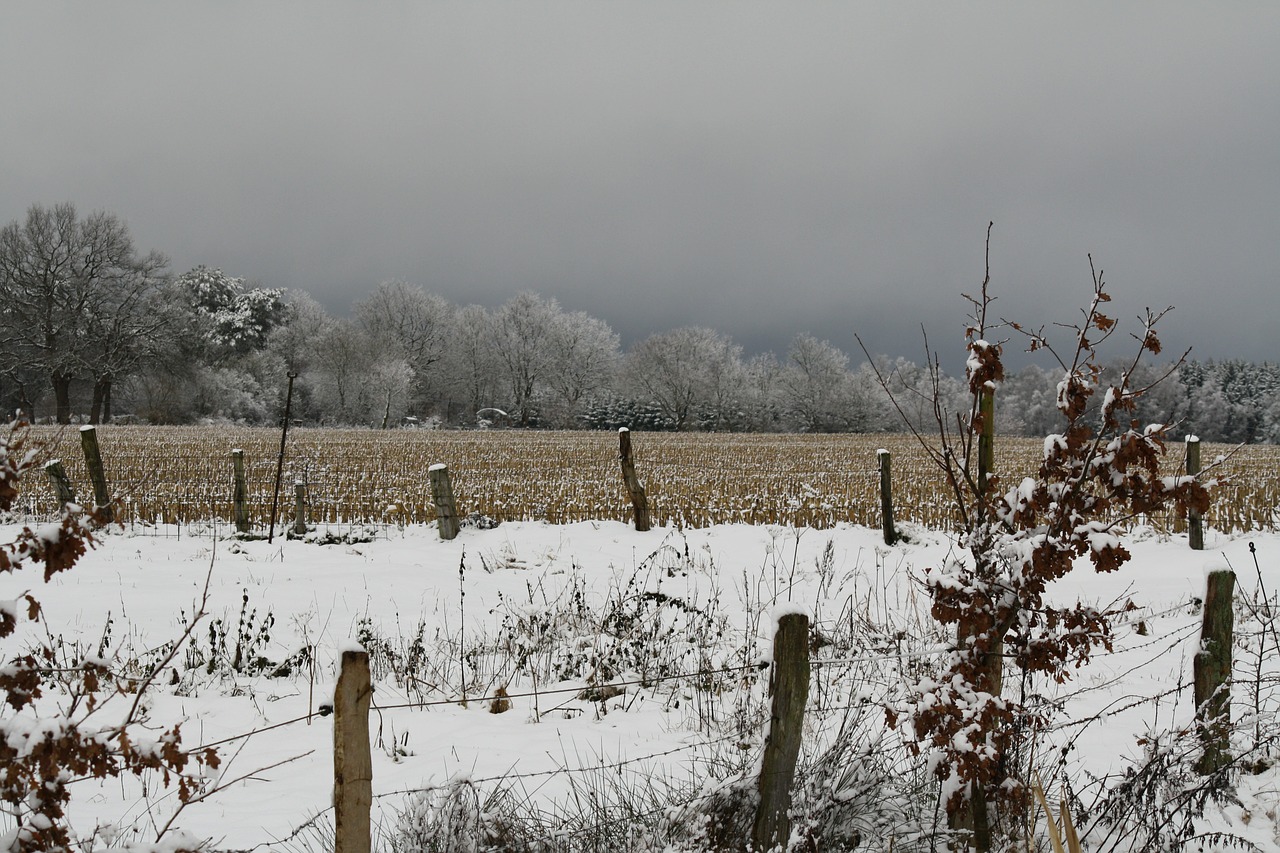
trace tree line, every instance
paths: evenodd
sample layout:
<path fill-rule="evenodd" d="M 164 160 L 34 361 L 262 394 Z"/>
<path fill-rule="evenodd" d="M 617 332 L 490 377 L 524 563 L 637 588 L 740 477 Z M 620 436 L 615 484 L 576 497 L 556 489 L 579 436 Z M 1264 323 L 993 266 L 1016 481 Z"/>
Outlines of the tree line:
<path fill-rule="evenodd" d="M 901 429 L 901 417 L 924 425 L 933 415 L 928 366 L 882 356 L 855 366 L 844 351 L 809 334 L 797 334 L 784 354 L 751 354 L 715 329 L 691 326 L 655 333 L 625 351 L 609 323 L 527 290 L 496 307 L 455 305 L 417 285 L 400 281 L 382 282 L 344 318 L 332 317 L 305 292 L 269 288 L 203 265 L 175 276 L 162 253 L 137 251 L 124 221 L 105 211 L 81 217 L 71 203 L 48 208 L 37 205 L 0 230 L 0 400 L 9 412 L 58 423 L 126 421 L 171 424 L 210 422 L 278 424 L 289 374 L 296 376 L 293 412 L 304 424 L 373 427 L 489 424 L 549 428 L 824 432 L 870 432 Z M 1142 419 L 1178 422 L 1207 441 L 1280 442 L 1280 365 L 1193 361 L 1181 365 L 1143 401 Z M 1033 365 L 1007 376 L 996 411 L 1003 434 L 1041 435 L 1054 431 L 1058 372 Z M 942 376 L 942 401 L 963 397 L 963 382 Z M 897 392 L 897 411 L 884 385 Z"/>

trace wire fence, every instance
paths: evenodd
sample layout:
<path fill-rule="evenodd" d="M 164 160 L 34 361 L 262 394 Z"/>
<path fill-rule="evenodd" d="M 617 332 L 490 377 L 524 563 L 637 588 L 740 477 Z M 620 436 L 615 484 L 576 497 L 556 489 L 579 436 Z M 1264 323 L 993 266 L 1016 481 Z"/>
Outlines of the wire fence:
<path fill-rule="evenodd" d="M 492 785 L 514 787 L 530 780 L 545 780 L 576 775 L 633 772 L 639 779 L 651 771 L 653 764 L 683 754 L 714 750 L 727 744 L 742 745 L 742 731 L 709 728 L 704 735 L 692 741 L 635 755 L 604 757 L 574 766 L 565 764 L 545 769 L 520 770 L 514 766 L 502 773 L 475 777 L 470 775 L 378 792 L 372 798 L 378 802 L 433 794 L 463 783 L 475 789 Z M 699 669 L 675 674 L 612 680 L 596 685 L 582 683 L 524 691 L 493 691 L 471 696 L 452 696 L 417 701 L 370 703 L 370 711 L 378 714 L 525 699 L 570 695 L 581 699 L 590 688 L 604 695 L 621 695 L 625 689 L 638 687 L 656 691 L 660 686 L 687 683 L 764 671 L 770 664 L 766 660 L 738 665 Z M 1192 642 L 1201 625 L 1196 618 L 1162 626 L 1158 635 L 1145 640 L 1137 629 L 1117 651 L 1133 661 L 1103 680 L 1078 685 L 1057 697 L 1058 701 L 1112 691 Z M 871 650 L 855 654 L 824 654 L 819 650 L 809 652 L 814 679 L 855 679 L 854 667 L 882 668 L 885 663 L 900 679 L 904 673 L 901 664 L 942 656 L 954 650 L 949 644 L 925 642 L 900 653 Z M 1090 727 L 1110 718 L 1162 703 L 1189 690 L 1192 682 L 1183 676 L 1153 692 L 1129 692 L 1118 696 L 1085 717 L 1056 720 L 1039 729 L 1042 735 L 1058 733 L 1075 742 Z M 217 747 L 333 714 L 327 702 L 315 711 L 200 745 L 190 752 Z M 1257 625 L 1249 624 L 1239 637 L 1242 647 L 1271 639 L 1270 604 L 1265 602 Z M 291 843 L 330 815 L 332 807 L 319 811 L 284 836 L 248 849 L 275 848 Z M 667 801 L 654 815 L 698 807 L 717 794 L 704 790 Z M 865 711 L 869 706 L 865 697 L 853 703 L 819 701 L 810 712 L 828 716 L 853 711 Z M 565 832 L 606 832 L 617 819 L 609 817 Z M 1146 619 L 1175 619 L 1185 605 L 1139 614 Z M 1273 692 L 1280 679 L 1268 669 L 1265 688 Z M 902 689 L 902 682 L 886 677 L 891 692 Z M 875 708 L 892 700 L 887 694 L 869 705 Z M 638 818 L 633 809 L 630 820 Z"/>
<path fill-rule="evenodd" d="M 567 523 L 598 520 L 629 521 L 632 511 L 619 474 L 616 434 L 600 432 L 462 432 L 295 429 L 290 432 L 284 460 L 284 482 L 305 484 L 307 520 L 314 525 L 368 525 L 394 527 L 435 522 L 436 513 L 426 472 L 432 464 L 448 464 L 461 514 L 498 520 Z M 941 476 L 915 439 L 901 435 L 745 435 L 644 433 L 633 436 L 637 469 L 645 484 L 653 520 L 660 525 L 698 527 L 727 523 L 773 524 L 826 529 L 841 524 L 880 525 L 878 449 L 890 449 L 894 458 L 894 503 L 897 520 L 943 530 L 954 526 L 953 508 Z M 108 482 L 121 501 L 121 519 L 136 527 L 232 519 L 232 448 L 245 451 L 249 516 L 255 531 L 268 528 L 280 433 L 263 428 L 98 426 Z M 1204 523 L 1221 531 L 1275 529 L 1280 522 L 1280 447 L 1254 446 L 1239 449 L 1213 476 L 1222 478 Z M 60 458 L 79 495 L 86 495 L 88 480 L 75 434 L 42 427 L 32 429 L 47 458 Z M 1000 439 L 997 451 L 998 469 L 1010 484 L 1036 471 L 1044 442 L 1031 439 Z M 59 507 L 51 488 L 28 489 L 16 510 L 30 517 L 50 517 Z M 1179 533 L 1186 522 L 1165 514 L 1135 521 Z M 292 489 L 287 487 L 279 514 L 292 521 Z M 1169 474 L 1179 473 L 1183 458 L 1175 450 L 1168 458 Z M 1226 456 L 1232 448 L 1205 448 L 1205 457 Z"/>

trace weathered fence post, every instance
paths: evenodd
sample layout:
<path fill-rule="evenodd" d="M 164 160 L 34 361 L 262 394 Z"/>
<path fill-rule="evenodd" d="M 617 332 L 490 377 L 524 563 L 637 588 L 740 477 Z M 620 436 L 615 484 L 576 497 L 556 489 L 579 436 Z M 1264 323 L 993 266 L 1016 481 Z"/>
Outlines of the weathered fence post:
<path fill-rule="evenodd" d="M 804 710 L 808 695 L 810 678 L 808 617 L 801 613 L 788 613 L 779 617 L 774 642 L 773 668 L 771 674 L 772 709 L 758 784 L 759 804 L 752 830 L 753 850 L 785 849 L 790 833 L 791 788 L 801 742 Z"/>
<path fill-rule="evenodd" d="M 637 475 L 635 469 L 630 440 L 630 430 L 624 427 L 619 429 L 619 452 L 623 482 L 634 510 L 634 524 L 636 530 L 642 532 L 650 530 L 651 524 L 646 492 Z"/>
<path fill-rule="evenodd" d="M 45 464 L 45 470 L 60 507 L 70 503 L 76 503 L 75 493 L 60 459 L 54 459 Z"/>
<path fill-rule="evenodd" d="M 891 546 L 895 544 L 897 537 L 894 521 L 893 512 L 891 480 L 891 453 L 886 449 L 879 449 L 878 453 L 880 476 L 880 490 L 882 521 L 883 538 L 886 545 Z"/>
<path fill-rule="evenodd" d="M 978 477 L 979 496 L 985 495 L 988 488 L 988 475 L 992 473 L 994 466 L 994 426 L 995 422 L 994 405 L 994 388 L 986 387 L 982 392 L 980 399 L 980 414 L 982 421 L 982 428 L 979 438 Z"/>
<path fill-rule="evenodd" d="M 371 853 L 372 766 L 368 719 L 372 693 L 368 652 L 361 650 L 349 649 L 342 652 L 340 673 L 334 696 L 334 765 L 335 853 Z"/>
<path fill-rule="evenodd" d="M 233 449 L 231 453 L 233 464 L 234 487 L 233 496 L 233 520 L 238 533 L 247 533 L 251 530 L 247 502 L 247 485 L 245 469 L 244 453 L 243 449 Z"/>
<path fill-rule="evenodd" d="M 95 510 L 101 512 L 105 522 L 109 523 L 114 520 L 114 513 L 111 504 L 111 498 L 106 479 L 95 426 L 87 425 L 80 428 L 82 448 L 94 493 Z"/>
<path fill-rule="evenodd" d="M 307 531 L 306 502 L 307 489 L 305 483 L 301 481 L 295 481 L 295 508 L 293 532 L 295 535 L 300 537 L 305 535 Z"/>
<path fill-rule="evenodd" d="M 1185 438 L 1186 454 L 1185 468 L 1187 476 L 1195 476 L 1199 474 L 1201 469 L 1200 454 L 1200 441 L 1197 436 L 1189 435 Z M 1187 517 L 1189 545 L 1192 550 L 1204 550 L 1203 523 L 1200 513 L 1196 510 L 1190 509 Z"/>
<path fill-rule="evenodd" d="M 460 526 L 453 492 L 447 466 L 443 464 L 433 464 L 428 470 L 433 501 L 437 510 L 439 535 L 442 540 L 452 540 L 459 534 Z"/>
<path fill-rule="evenodd" d="M 1234 572 L 1227 570 L 1214 570 L 1209 573 L 1204 603 L 1200 648 L 1193 660 L 1194 696 L 1199 731 L 1204 753 L 1197 764 L 1197 771 L 1206 776 L 1227 765 L 1231 760 L 1229 746 L 1230 724 L 1230 680 L 1232 665 Z"/>

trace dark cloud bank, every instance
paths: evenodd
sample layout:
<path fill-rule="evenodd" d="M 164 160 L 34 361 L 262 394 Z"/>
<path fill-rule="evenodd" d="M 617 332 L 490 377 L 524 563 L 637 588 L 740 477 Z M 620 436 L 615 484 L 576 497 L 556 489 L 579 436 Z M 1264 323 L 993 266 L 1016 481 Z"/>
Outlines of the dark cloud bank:
<path fill-rule="evenodd" d="M 166 251 L 178 273 L 203 262 L 272 286 L 305 289 L 339 315 L 385 278 L 409 279 L 459 303 L 497 304 L 529 288 L 606 319 L 629 344 L 651 332 L 692 323 L 728 332 L 749 350 L 783 350 L 793 334 L 808 330 L 854 353 L 856 330 L 874 351 L 919 358 L 922 323 L 936 346 L 959 349 L 966 292 L 981 282 L 986 225 L 995 220 L 991 272 L 1002 315 L 1040 321 L 1069 320 L 1090 289 L 1089 252 L 1107 273 L 1120 318 L 1175 304 L 1164 333 L 1170 350 L 1194 345 L 1197 357 L 1277 360 L 1280 268 L 1280 7 L 1269 4 L 916 5 L 700 3 L 122 4 L 13 4 L 0 39 L 3 222 L 22 217 L 28 204 L 66 201 L 124 216 L 141 247 Z"/>

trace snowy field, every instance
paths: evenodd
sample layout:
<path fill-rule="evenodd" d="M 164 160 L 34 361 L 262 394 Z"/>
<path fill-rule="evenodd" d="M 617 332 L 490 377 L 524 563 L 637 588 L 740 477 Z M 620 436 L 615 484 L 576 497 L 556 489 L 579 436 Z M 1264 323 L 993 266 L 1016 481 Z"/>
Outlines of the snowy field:
<path fill-rule="evenodd" d="M 945 642 L 932 624 L 919 576 L 954 547 L 943 534 L 910 527 L 908 541 L 886 549 L 878 531 L 848 525 L 825 531 L 742 525 L 638 533 L 617 522 L 507 523 L 440 542 L 433 527 L 381 528 L 370 541 L 235 541 L 221 527 L 143 528 L 112 533 L 76 567 L 41 588 L 32 571 L 17 576 L 43 603 L 49 631 L 69 650 L 114 657 L 117 670 L 141 674 L 187 626 L 208 582 L 206 615 L 157 680 L 148 704 L 152 725 L 181 723 L 185 746 L 221 742 L 220 790 L 180 812 L 173 824 L 223 849 L 320 850 L 332 791 L 332 718 L 315 715 L 332 697 L 339 649 L 362 640 L 374 665 L 374 821 L 388 834 L 415 799 L 406 793 L 469 779 L 480 794 L 502 785 L 549 812 L 571 813 L 608 778 L 648 794 L 669 789 L 690 802 L 753 762 L 759 750 L 767 700 L 757 664 L 770 656 L 773 612 L 786 603 L 803 605 L 815 623 L 813 674 L 801 775 L 819 779 L 823 751 L 843 737 L 894 754 L 879 703 L 896 701 L 907 678 L 924 671 Z M 1280 534 L 1209 536 L 1206 552 L 1190 552 L 1184 538 L 1139 529 L 1125 539 L 1134 559 L 1117 574 L 1098 576 L 1084 565 L 1053 591 L 1058 600 L 1135 604 L 1116 630 L 1116 651 L 1099 655 L 1069 683 L 1018 685 L 1054 708 L 1033 756 L 1053 800 L 1067 781 L 1088 849 L 1132 849 L 1133 839 L 1096 819 L 1104 792 L 1162 747 L 1189 740 L 1191 658 L 1197 646 L 1205 567 L 1232 566 L 1238 574 L 1234 747 L 1243 752 L 1276 735 L 1280 650 L 1246 605 L 1280 589 Z M 1197 831 L 1229 832 L 1265 851 L 1280 851 L 1280 772 L 1268 763 L 1269 745 L 1237 777 L 1237 802 L 1207 807 Z M 119 838 L 146 837 L 175 813 L 176 799 L 159 784 L 80 782 L 71 814 L 82 836 L 101 826 L 132 828 Z M 917 823 L 893 827 L 888 803 L 885 817 L 864 816 L 862 849 L 928 849 L 927 832 Z M 867 762 L 866 770 L 887 800 L 911 772 Z M 901 814 L 935 814 L 934 802 L 901 805 Z M 512 694 L 509 711 L 492 713 L 497 688 Z M 583 695 L 588 684 L 624 686 Z M 113 699 L 122 714 L 133 697 Z"/>

